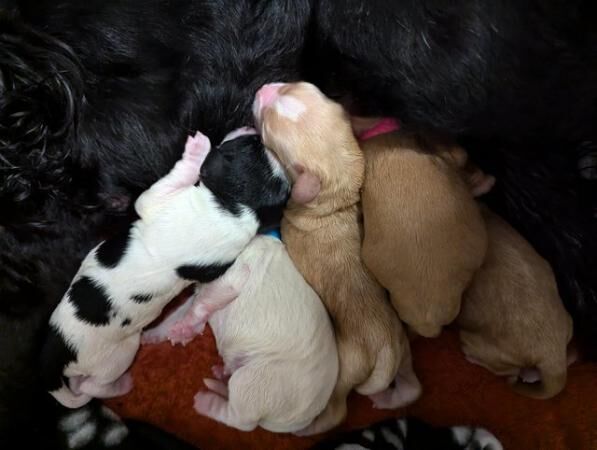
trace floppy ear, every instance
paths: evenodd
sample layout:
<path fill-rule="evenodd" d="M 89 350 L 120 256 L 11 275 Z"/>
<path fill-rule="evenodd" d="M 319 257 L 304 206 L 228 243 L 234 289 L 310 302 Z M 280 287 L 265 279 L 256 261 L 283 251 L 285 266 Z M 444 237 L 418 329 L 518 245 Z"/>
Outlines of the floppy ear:
<path fill-rule="evenodd" d="M 297 176 L 292 188 L 291 195 L 292 200 L 300 204 L 305 204 L 315 199 L 319 194 L 321 187 L 321 181 L 317 176 L 301 167 L 296 167 Z"/>

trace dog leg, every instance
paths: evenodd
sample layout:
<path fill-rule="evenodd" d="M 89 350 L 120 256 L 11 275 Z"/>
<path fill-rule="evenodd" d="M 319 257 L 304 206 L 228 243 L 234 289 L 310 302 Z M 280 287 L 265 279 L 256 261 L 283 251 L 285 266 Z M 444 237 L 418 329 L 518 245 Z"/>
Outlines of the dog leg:
<path fill-rule="evenodd" d="M 137 213 L 140 217 L 144 217 L 149 209 L 160 199 L 166 198 L 170 195 L 181 189 L 195 185 L 198 182 L 202 165 L 210 150 L 211 146 L 209 139 L 204 135 L 199 132 L 193 137 L 188 137 L 182 158 L 178 161 L 169 173 L 155 183 L 138 198 L 135 204 L 135 208 Z"/>
<path fill-rule="evenodd" d="M 253 421 L 247 421 L 238 416 L 230 405 L 227 399 L 214 392 L 200 392 L 196 394 L 194 401 L 194 409 L 199 413 L 212 419 L 243 431 L 252 431 L 257 427 L 258 423 Z"/>
<path fill-rule="evenodd" d="M 199 178 L 201 168 L 210 150 L 211 146 L 209 139 L 198 131 L 194 137 L 188 137 L 182 159 L 177 162 L 174 167 L 168 174 L 153 185 L 157 190 L 164 190 L 166 194 L 171 190 L 176 190 L 196 184 Z"/>
<path fill-rule="evenodd" d="M 89 377 L 82 381 L 78 389 L 81 392 L 96 398 L 110 398 L 124 395 L 132 390 L 133 386 L 133 379 L 128 371 L 116 380 L 112 382 L 105 383 L 95 377 Z"/>
<path fill-rule="evenodd" d="M 395 379 L 395 385 L 381 392 L 369 396 L 373 403 L 375 408 L 382 409 L 395 409 L 403 407 L 415 401 L 421 395 L 421 385 L 413 370 L 410 356 L 404 361 L 399 369 Z"/>
<path fill-rule="evenodd" d="M 238 296 L 248 277 L 250 272 L 248 266 L 244 265 L 238 268 L 233 267 L 226 272 L 224 276 L 201 287 L 195 296 L 193 301 L 193 305 L 182 320 L 178 321 L 170 330 L 168 337 L 173 344 L 180 343 L 184 345 L 198 334 L 202 333 L 209 318 L 213 313 L 225 307 Z"/>
<path fill-rule="evenodd" d="M 141 336 L 141 345 L 155 344 L 169 340 L 168 339 L 169 333 L 173 326 L 184 318 L 193 304 L 194 296 L 190 296 L 187 300 L 171 312 L 159 323 L 153 327 L 144 331 Z M 189 342 L 185 342 L 184 345 Z"/>
<path fill-rule="evenodd" d="M 227 384 L 220 380 L 209 379 L 211 378 L 204 378 L 204 383 L 210 391 L 214 392 L 223 397 L 227 399 L 229 394 Z"/>

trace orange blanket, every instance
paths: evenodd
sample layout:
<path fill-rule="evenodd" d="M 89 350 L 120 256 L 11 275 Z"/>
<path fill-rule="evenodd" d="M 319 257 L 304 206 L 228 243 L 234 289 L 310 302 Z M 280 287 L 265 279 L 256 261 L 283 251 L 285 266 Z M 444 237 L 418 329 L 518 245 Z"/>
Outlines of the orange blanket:
<path fill-rule="evenodd" d="M 446 332 L 437 340 L 419 340 L 413 343 L 416 371 L 423 385 L 423 395 L 415 404 L 403 410 L 383 411 L 373 409 L 368 399 L 355 395 L 350 399 L 348 420 L 340 430 L 363 426 L 388 417 L 410 414 L 437 425 L 475 424 L 486 427 L 496 434 L 507 450 L 529 449 L 538 450 L 597 450 L 597 364 L 578 363 L 570 368 L 568 386 L 560 396 L 548 401 L 531 400 L 512 393 L 503 380 L 465 361 L 459 350 L 457 336 L 451 332 Z M 124 417 L 145 420 L 173 433 L 205 450 L 268 449 L 275 450 L 306 449 L 319 438 L 304 438 L 270 433 L 260 429 L 248 433 L 229 428 L 196 414 L 192 407 L 194 394 L 204 389 L 202 378 L 211 376 L 211 365 L 220 364 L 211 330 L 207 329 L 205 335 L 197 338 L 186 347 L 173 347 L 166 343 L 142 348 L 132 369 L 135 385 L 130 395 L 109 401 L 110 406 Z"/>

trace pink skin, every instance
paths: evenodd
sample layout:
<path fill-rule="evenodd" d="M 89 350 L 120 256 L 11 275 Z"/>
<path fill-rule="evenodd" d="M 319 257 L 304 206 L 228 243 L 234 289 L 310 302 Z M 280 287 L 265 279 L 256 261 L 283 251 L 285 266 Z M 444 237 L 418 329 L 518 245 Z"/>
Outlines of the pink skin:
<path fill-rule="evenodd" d="M 261 120 L 261 114 L 264 108 L 271 106 L 279 95 L 279 89 L 287 84 L 285 83 L 271 83 L 263 85 L 256 93 L 255 100 L 253 106 L 253 110 L 254 116 L 259 123 Z"/>
<path fill-rule="evenodd" d="M 141 336 L 141 345 L 157 344 L 168 340 L 169 333 L 172 327 L 181 320 L 183 319 L 193 304 L 194 295 L 190 295 L 187 300 L 172 311 L 157 325 L 144 331 Z M 190 341 L 181 342 L 184 346 Z M 172 342 L 170 343 L 173 345 L 176 343 Z"/>
<path fill-rule="evenodd" d="M 251 127 L 241 127 L 227 134 L 222 141 L 222 143 L 232 140 L 244 135 L 254 135 L 258 134 L 256 129 L 255 129 Z"/>
<path fill-rule="evenodd" d="M 168 338 L 172 344 L 180 343 L 184 345 L 194 338 L 198 334 L 202 334 L 205 326 L 211 315 L 215 312 L 225 307 L 231 302 L 237 298 L 249 275 L 249 269 L 247 265 L 234 272 L 234 279 L 230 281 L 231 276 L 224 276 L 210 283 L 203 286 L 196 294 L 193 301 L 193 305 L 182 319 L 177 322 L 170 330 L 168 334 Z"/>
<path fill-rule="evenodd" d="M 472 187 L 472 193 L 474 197 L 478 197 L 483 195 L 489 192 L 494 186 L 496 181 L 495 177 L 491 175 L 487 175 L 480 170 L 476 170 L 470 177 L 469 181 Z"/>
<path fill-rule="evenodd" d="M 229 425 L 244 431 L 250 431 L 256 428 L 259 423 L 247 421 L 238 415 L 234 409 L 230 407 L 228 400 L 228 389 L 226 385 L 220 381 L 209 379 L 204 379 L 204 382 L 210 391 L 198 392 L 194 399 L 194 409 L 200 414 L 222 423 Z"/>
<path fill-rule="evenodd" d="M 182 158 L 178 161 L 170 172 L 151 187 L 151 191 L 160 195 L 167 195 L 176 191 L 196 184 L 199 178 L 201 167 L 210 150 L 211 146 L 209 139 L 198 131 L 194 137 L 188 137 Z"/>
<path fill-rule="evenodd" d="M 124 395 L 132 390 L 133 386 L 133 379 L 129 372 L 125 372 L 120 378 L 110 383 L 104 384 L 101 383 L 92 376 L 86 377 L 72 377 L 69 381 L 70 387 L 75 395 L 85 394 L 97 398 L 110 398 Z"/>
<path fill-rule="evenodd" d="M 415 401 L 421 395 L 421 385 L 411 368 L 402 369 L 403 373 L 399 372 L 396 376 L 394 387 L 389 387 L 383 391 L 369 396 L 373 403 L 374 408 L 381 409 L 395 409 L 403 407 Z"/>

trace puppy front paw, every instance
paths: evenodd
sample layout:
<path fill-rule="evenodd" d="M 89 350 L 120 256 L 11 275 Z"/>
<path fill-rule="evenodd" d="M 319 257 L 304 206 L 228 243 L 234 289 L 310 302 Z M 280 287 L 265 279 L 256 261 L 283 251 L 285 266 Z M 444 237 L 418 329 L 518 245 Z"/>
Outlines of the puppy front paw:
<path fill-rule="evenodd" d="M 196 132 L 195 136 L 189 136 L 186 142 L 183 157 L 185 159 L 202 162 L 210 151 L 211 145 L 209 138 L 200 132 Z"/>
<path fill-rule="evenodd" d="M 168 340 L 168 334 L 163 330 L 156 328 L 142 332 L 140 340 L 141 345 L 151 345 L 160 343 Z"/>
<path fill-rule="evenodd" d="M 181 320 L 174 325 L 168 332 L 168 339 L 172 345 L 180 344 L 184 346 L 188 344 L 196 336 L 203 333 L 205 326 L 205 321 L 200 321 L 193 323 L 187 320 Z"/>

